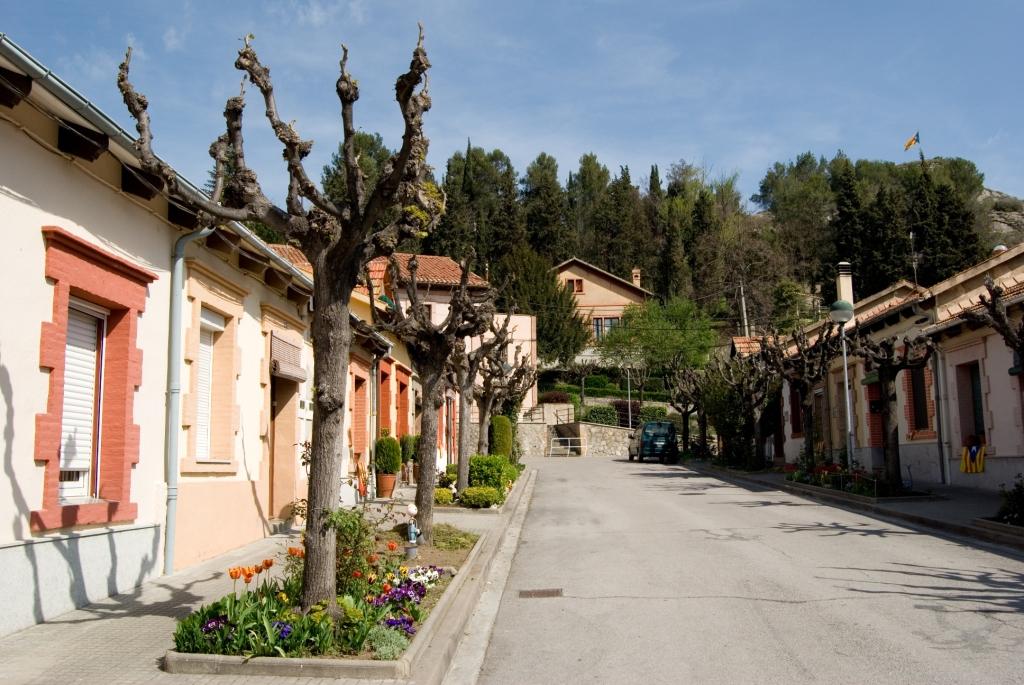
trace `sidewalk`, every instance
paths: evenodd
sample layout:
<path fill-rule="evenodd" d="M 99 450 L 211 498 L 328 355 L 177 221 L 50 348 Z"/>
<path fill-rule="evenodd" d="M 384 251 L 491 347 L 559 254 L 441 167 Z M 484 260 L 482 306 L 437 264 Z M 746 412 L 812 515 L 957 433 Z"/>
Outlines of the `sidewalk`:
<path fill-rule="evenodd" d="M 183 685 L 209 684 L 222 685 L 368 685 L 397 682 L 346 679 L 300 678 L 168 674 L 160 670 L 160 661 L 166 651 L 173 647 L 172 636 L 176 621 L 203 604 L 212 602 L 231 591 L 232 583 L 225 571 L 230 566 L 252 564 L 266 558 L 279 558 L 295 535 L 281 534 L 258 541 L 180 572 L 151 581 L 126 594 L 117 595 L 0 639 L 0 680 L 4 685 L 74 683 L 113 685 L 147 683 Z M 483 532 L 499 523 L 499 517 L 436 512 L 434 521 L 450 523 L 475 532 Z"/>
<path fill-rule="evenodd" d="M 940 485 L 928 485 L 927 490 L 939 498 L 926 500 L 870 503 L 838 499 L 825 488 L 812 492 L 794 486 L 785 479 L 785 474 L 776 472 L 749 473 L 692 462 L 686 466 L 704 474 L 784 491 L 798 496 L 813 498 L 833 506 L 871 513 L 971 538 L 984 543 L 992 543 L 1024 549 L 1024 531 L 1017 539 L 976 525 L 974 520 L 994 516 L 1001 505 L 1000 493 L 962 486 Z"/>

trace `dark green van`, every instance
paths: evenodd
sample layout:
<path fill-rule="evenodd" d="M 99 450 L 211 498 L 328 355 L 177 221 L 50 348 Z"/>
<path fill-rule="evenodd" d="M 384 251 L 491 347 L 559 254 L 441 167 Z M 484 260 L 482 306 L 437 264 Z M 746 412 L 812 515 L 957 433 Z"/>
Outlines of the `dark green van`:
<path fill-rule="evenodd" d="M 641 462 L 645 457 L 656 458 L 662 463 L 678 463 L 679 455 L 675 425 L 668 421 L 650 421 L 643 424 L 631 434 L 628 450 L 628 457 L 631 462 L 636 458 Z"/>

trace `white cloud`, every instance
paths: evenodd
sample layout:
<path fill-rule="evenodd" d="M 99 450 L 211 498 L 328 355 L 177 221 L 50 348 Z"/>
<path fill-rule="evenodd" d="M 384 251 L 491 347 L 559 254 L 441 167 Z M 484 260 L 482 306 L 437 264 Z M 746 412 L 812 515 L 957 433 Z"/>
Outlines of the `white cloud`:
<path fill-rule="evenodd" d="M 169 26 L 163 34 L 163 41 L 165 50 L 169 52 L 180 50 L 183 46 L 185 35 L 184 31 L 175 26 Z"/>

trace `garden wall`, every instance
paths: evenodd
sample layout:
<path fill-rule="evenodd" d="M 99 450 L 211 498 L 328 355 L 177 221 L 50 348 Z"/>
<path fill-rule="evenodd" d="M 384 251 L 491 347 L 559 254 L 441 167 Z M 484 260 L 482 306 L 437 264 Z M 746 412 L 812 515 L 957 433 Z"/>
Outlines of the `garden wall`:
<path fill-rule="evenodd" d="M 587 447 L 586 456 L 591 457 L 619 457 L 623 458 L 627 457 L 629 436 L 631 432 L 629 428 L 621 428 L 597 424 L 578 422 L 573 425 L 576 431 L 583 439 Z"/>

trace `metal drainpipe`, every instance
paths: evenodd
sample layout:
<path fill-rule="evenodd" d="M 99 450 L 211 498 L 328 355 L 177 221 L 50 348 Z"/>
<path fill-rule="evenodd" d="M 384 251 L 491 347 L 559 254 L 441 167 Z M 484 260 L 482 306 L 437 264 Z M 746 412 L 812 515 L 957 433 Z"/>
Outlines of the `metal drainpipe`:
<path fill-rule="evenodd" d="M 171 288 L 168 355 L 165 458 L 167 488 L 164 559 L 164 574 L 173 573 L 174 560 L 178 487 L 178 439 L 181 431 L 180 380 L 183 352 L 182 329 L 182 313 L 184 282 L 184 259 L 186 244 L 209 235 L 216 229 L 211 226 L 179 237 L 174 248 L 171 272 Z"/>
<path fill-rule="evenodd" d="M 378 381 L 380 356 L 376 353 L 372 353 L 369 394 L 370 416 L 370 433 L 367 447 L 368 451 L 368 473 L 372 475 L 369 488 L 375 499 L 377 495 L 376 488 L 376 479 L 375 452 L 378 427 Z"/>
<path fill-rule="evenodd" d="M 944 439 L 947 432 L 944 428 L 944 420 L 947 413 L 943 405 L 949 400 L 943 371 L 944 365 L 944 356 L 941 349 L 937 344 L 933 357 L 934 365 L 933 377 L 935 385 L 935 415 L 941 482 L 945 484 L 951 484 L 951 475 L 946 471 L 949 467 Z"/>

